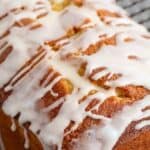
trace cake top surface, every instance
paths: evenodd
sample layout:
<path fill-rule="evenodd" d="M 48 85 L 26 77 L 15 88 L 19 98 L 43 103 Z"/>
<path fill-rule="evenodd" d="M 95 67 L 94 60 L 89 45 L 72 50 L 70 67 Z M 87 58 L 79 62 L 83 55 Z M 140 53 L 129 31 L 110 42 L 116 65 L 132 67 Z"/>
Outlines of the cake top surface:
<path fill-rule="evenodd" d="M 13 2 L 9 0 L 0 0 L 1 5 L 0 10 L 0 86 L 2 93 L 0 99 L 2 103 L 2 109 L 9 116 L 14 117 L 19 114 L 18 122 L 22 125 L 27 122 L 31 122 L 29 129 L 38 136 L 45 147 L 56 145 L 59 150 L 61 150 L 64 138 L 79 128 L 83 121 L 88 117 L 101 122 L 88 128 L 83 134 L 81 144 L 76 144 L 75 149 L 79 146 L 83 149 L 87 150 L 94 146 L 95 150 L 103 149 L 104 150 L 112 149 L 124 131 L 132 121 L 139 120 L 150 116 L 150 110 L 141 111 L 150 105 L 149 97 L 150 82 L 149 78 L 150 70 L 150 36 L 146 29 L 132 21 L 122 9 L 116 5 L 113 0 L 51 0 L 14 0 Z M 123 100 L 125 104 L 117 112 L 117 109 L 108 114 L 104 114 L 101 107 L 106 102 L 110 103 L 109 107 L 115 107 L 111 105 L 112 97 L 116 101 Z M 143 120 L 135 126 L 137 130 L 149 125 L 149 120 Z M 127 86 L 128 97 L 118 94 L 118 90 Z M 129 96 L 137 92 L 137 88 L 141 92 L 140 97 L 137 93 L 134 97 Z M 55 108 L 59 111 L 52 117 L 50 112 L 54 112 Z M 26 149 L 30 145 L 25 142 Z M 92 143 L 88 141 L 92 139 Z"/>

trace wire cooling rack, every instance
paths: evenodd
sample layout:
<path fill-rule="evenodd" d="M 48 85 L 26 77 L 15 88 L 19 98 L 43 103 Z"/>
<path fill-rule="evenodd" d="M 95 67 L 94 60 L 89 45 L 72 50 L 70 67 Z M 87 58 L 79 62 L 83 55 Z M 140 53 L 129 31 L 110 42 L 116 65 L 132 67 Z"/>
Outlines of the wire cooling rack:
<path fill-rule="evenodd" d="M 121 6 L 128 11 L 129 15 L 136 21 L 141 24 L 143 24 L 150 32 L 150 0 L 116 0 L 120 6 Z"/>

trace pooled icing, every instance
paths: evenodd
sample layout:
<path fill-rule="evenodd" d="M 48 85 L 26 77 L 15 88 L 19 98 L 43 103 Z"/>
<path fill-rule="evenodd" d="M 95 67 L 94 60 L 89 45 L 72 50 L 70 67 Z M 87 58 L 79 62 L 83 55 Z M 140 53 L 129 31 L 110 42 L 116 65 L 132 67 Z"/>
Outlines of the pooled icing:
<path fill-rule="evenodd" d="M 11 47 L 10 52 L 0 64 L 0 86 L 6 92 L 12 91 L 1 107 L 8 116 L 14 117 L 20 113 L 18 121 L 22 125 L 27 122 L 31 122 L 29 129 L 39 137 L 44 147 L 57 145 L 59 150 L 61 150 L 64 134 L 68 134 L 78 128 L 78 126 L 86 117 L 90 117 L 94 119 L 101 120 L 103 125 L 90 129 L 92 137 L 88 137 L 84 136 L 79 146 L 87 150 L 87 143 L 89 148 L 94 146 L 95 150 L 100 149 L 105 150 L 112 149 L 119 138 L 132 121 L 137 121 L 150 115 L 149 111 L 143 111 L 141 110 L 150 105 L 150 95 L 136 103 L 126 107 L 111 118 L 94 114 L 90 111 L 85 111 L 86 108 L 93 99 L 99 99 L 99 104 L 93 108 L 95 109 L 103 103 L 111 96 L 116 96 L 115 87 L 122 86 L 130 84 L 143 86 L 150 89 L 149 75 L 150 71 L 149 67 L 150 63 L 150 54 L 149 50 L 150 46 L 148 38 L 144 38 L 144 35 L 149 35 L 145 28 L 137 24 L 126 16 L 125 12 L 114 4 L 109 1 L 95 0 L 83 0 L 83 6 L 79 7 L 72 3 L 60 11 L 53 10 L 50 3 L 45 0 L 17 0 L 13 1 L 7 0 L 0 0 L 1 5 L 0 10 L 0 57 Z M 56 97 L 59 95 L 53 91 L 53 87 L 64 78 L 68 79 L 74 86 L 73 92 L 62 97 L 48 107 L 41 109 L 37 109 L 37 102 L 49 91 L 52 96 Z M 115 81 L 108 81 L 108 85 L 112 88 L 107 90 L 93 84 L 88 80 L 88 76 L 98 67 L 106 67 L 106 69 L 92 76 L 93 80 L 97 80 L 108 73 L 119 73 L 123 75 Z M 109 38 L 115 35 L 116 41 L 116 45 L 102 45 L 96 53 L 90 55 L 82 54 L 90 45 L 106 38 L 101 35 L 105 35 Z M 108 16 L 105 19 L 106 23 L 102 21 L 97 14 L 97 10 L 106 9 L 110 11 L 119 13 L 121 17 L 116 18 Z M 50 120 L 47 113 L 61 104 L 62 105 L 57 115 L 54 119 Z M 86 62 L 87 66 L 85 71 L 85 75 L 82 78 L 77 72 L 81 62 Z M 54 41 L 58 39 L 57 44 L 63 45 L 55 52 L 52 47 L 46 44 L 49 41 Z M 74 35 L 66 36 L 67 32 L 74 27 L 81 28 L 80 32 Z M 149 120 L 145 120 L 137 124 L 136 129 L 140 129 L 150 124 Z M 30 146 L 30 142 L 28 138 L 26 129 L 24 129 L 25 139 L 24 145 L 26 149 Z M 48 76 L 41 86 L 40 82 L 47 72 L 49 68 L 55 69 Z M 77 52 L 79 50 L 81 55 L 75 58 L 67 59 L 68 54 Z M 78 102 L 92 90 L 96 90 L 96 93 L 87 97 L 85 101 L 81 103 Z M 75 124 L 68 133 L 64 133 L 64 131 L 72 120 Z M 56 70 L 61 74 L 55 78 L 49 84 L 49 80 L 54 76 Z M 33 21 L 27 24 L 22 21 L 22 20 L 27 18 Z M 137 56 L 138 60 L 127 59 L 130 56 Z M 129 38 L 134 40 L 131 42 L 125 42 L 124 39 Z M 14 122 L 12 122 L 11 130 L 15 130 Z M 88 24 L 84 24 L 85 20 L 89 20 Z M 22 5 L 25 9 L 20 9 Z M 78 149 L 78 143 L 75 147 Z M 26 65 L 27 61 L 31 62 Z M 110 24 L 106 24 L 109 20 Z M 90 146 L 89 141 L 92 141 Z M 18 11 L 13 9 L 19 9 Z"/>

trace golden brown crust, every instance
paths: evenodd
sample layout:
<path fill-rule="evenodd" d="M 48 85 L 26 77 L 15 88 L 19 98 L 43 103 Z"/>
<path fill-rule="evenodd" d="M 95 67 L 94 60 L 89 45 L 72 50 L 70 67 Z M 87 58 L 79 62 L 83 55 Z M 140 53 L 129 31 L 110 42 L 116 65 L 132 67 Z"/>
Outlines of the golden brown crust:
<path fill-rule="evenodd" d="M 5 150 L 10 150 L 14 149 L 18 150 L 22 150 L 26 149 L 24 147 L 25 138 L 24 140 L 24 130 L 22 126 L 21 128 L 18 124 L 16 118 L 15 121 L 16 127 L 16 131 L 12 131 L 11 129 L 12 121 L 11 123 L 11 118 L 9 116 L 5 115 L 3 111 L 1 109 L 0 111 L 0 132 L 3 144 L 4 144 Z M 30 146 L 29 150 L 43 150 L 42 144 L 40 142 L 37 138 L 31 131 L 27 129 L 28 139 L 29 137 L 30 142 Z"/>
<path fill-rule="evenodd" d="M 150 128 L 148 127 L 144 128 L 140 130 L 135 130 L 135 126 L 137 122 L 132 122 L 126 129 L 123 134 L 118 141 L 114 147 L 113 150 L 148 150 L 150 149 L 149 145 L 150 141 Z"/>

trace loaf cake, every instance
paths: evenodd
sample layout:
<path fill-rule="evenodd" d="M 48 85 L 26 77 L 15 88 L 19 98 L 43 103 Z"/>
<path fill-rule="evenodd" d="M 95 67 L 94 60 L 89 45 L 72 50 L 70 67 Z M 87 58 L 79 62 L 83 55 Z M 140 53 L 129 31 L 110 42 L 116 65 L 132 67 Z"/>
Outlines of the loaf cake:
<path fill-rule="evenodd" d="M 126 12 L 116 5 L 115 0 L 11 0 L 0 0 L 0 145 L 2 150 L 22 150 L 26 149 L 35 150 L 150 150 L 150 35 L 146 29 L 129 18 Z"/>

